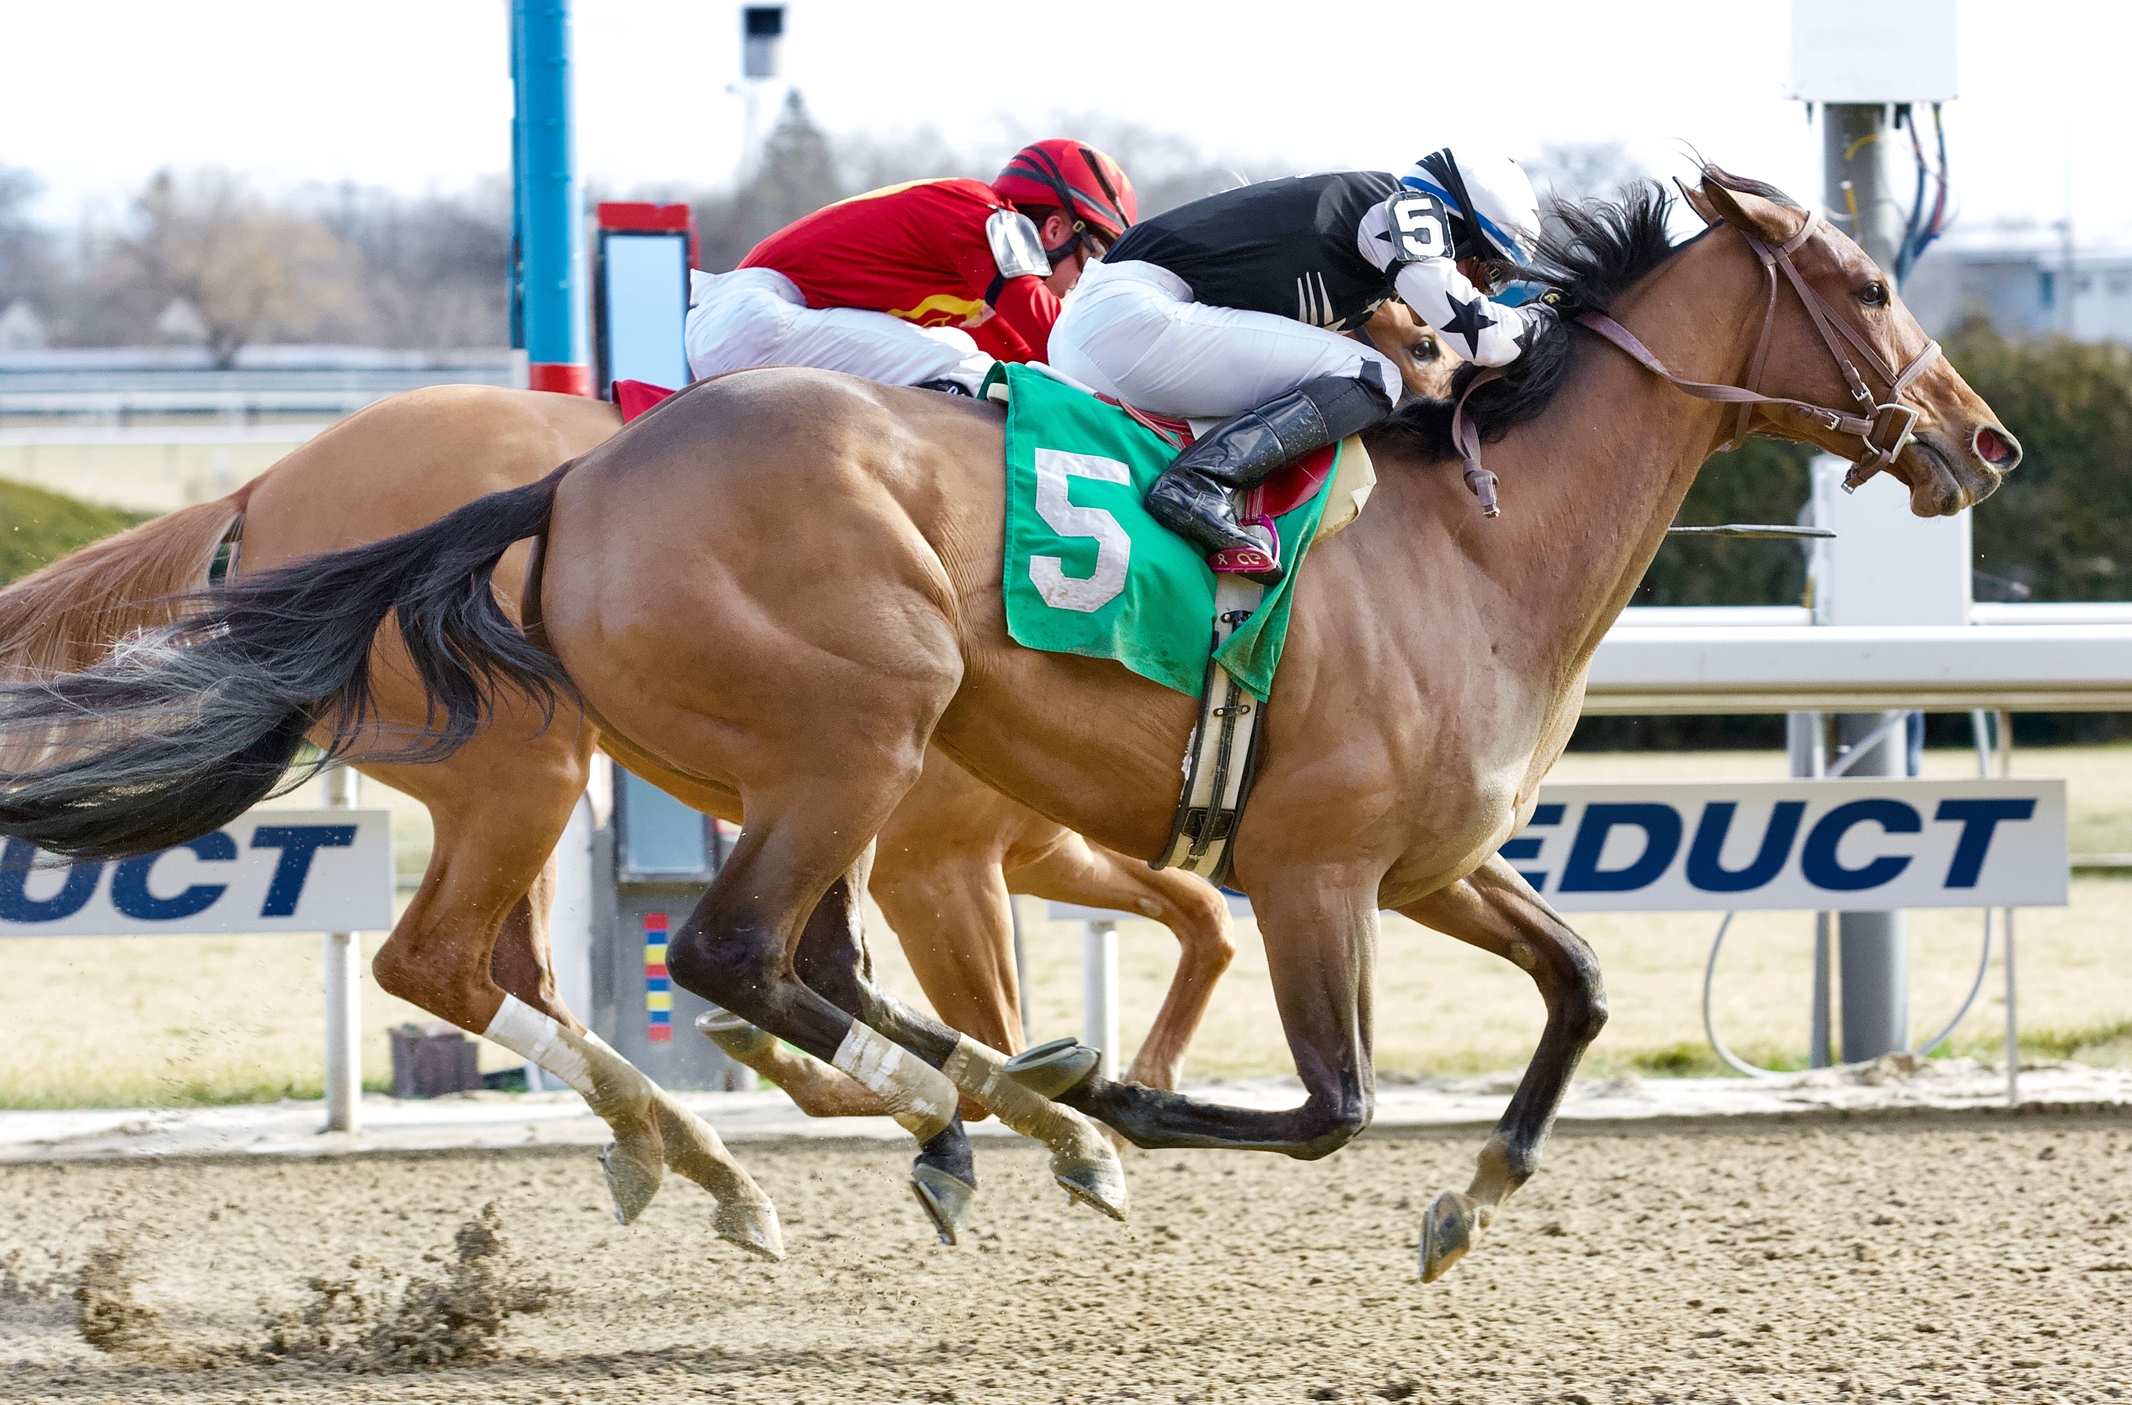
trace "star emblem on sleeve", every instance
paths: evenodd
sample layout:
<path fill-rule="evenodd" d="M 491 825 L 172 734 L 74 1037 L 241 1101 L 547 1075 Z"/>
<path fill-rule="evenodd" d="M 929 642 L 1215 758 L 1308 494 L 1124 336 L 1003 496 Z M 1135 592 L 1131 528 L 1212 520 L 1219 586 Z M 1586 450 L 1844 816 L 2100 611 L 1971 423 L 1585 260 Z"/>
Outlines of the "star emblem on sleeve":
<path fill-rule="evenodd" d="M 1485 299 L 1478 298 L 1463 302 L 1455 296 L 1446 296 L 1453 313 L 1437 330 L 1443 333 L 1461 337 L 1467 342 L 1470 354 L 1478 349 L 1478 337 L 1481 331 L 1496 324 L 1497 320 L 1485 312 Z"/>

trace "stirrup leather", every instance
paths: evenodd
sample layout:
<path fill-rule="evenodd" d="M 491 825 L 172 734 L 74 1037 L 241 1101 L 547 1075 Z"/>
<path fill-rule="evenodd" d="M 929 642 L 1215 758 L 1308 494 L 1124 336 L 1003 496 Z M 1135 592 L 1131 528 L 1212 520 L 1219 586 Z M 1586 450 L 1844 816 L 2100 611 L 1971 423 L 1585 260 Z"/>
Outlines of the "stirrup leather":
<path fill-rule="evenodd" d="M 1221 885 L 1230 870 L 1230 844 L 1252 786 L 1264 701 L 1251 694 L 1217 662 L 1209 658 L 1198 723 L 1188 743 L 1183 786 L 1168 844 L 1151 868 L 1177 867 Z M 1236 574 L 1217 575 L 1213 647 L 1218 650 L 1248 618 L 1263 600 L 1263 588 Z"/>

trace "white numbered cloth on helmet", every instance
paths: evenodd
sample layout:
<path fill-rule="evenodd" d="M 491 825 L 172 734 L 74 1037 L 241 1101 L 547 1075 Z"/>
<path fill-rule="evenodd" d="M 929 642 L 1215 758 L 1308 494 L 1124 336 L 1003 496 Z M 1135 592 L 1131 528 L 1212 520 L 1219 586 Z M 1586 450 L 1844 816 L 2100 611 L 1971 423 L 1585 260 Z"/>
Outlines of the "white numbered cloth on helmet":
<path fill-rule="evenodd" d="M 917 385 L 932 381 L 954 381 L 974 394 L 994 361 L 960 328 L 926 328 L 878 311 L 846 308 L 810 309 L 794 283 L 771 268 L 751 268 L 718 275 L 693 273 L 690 308 L 685 325 L 685 346 L 691 375 L 697 379 L 759 366 L 801 366 L 837 371 L 888 384 Z"/>
<path fill-rule="evenodd" d="M 1066 301 L 1049 343 L 1050 364 L 1064 375 L 1142 410 L 1175 417 L 1221 419 L 1253 409 L 1316 378 L 1331 376 L 1373 380 L 1396 402 L 1403 386 L 1397 367 L 1380 353 L 1348 337 L 1279 315 L 1199 304 L 1184 280 L 1151 262 L 1092 263 Z"/>

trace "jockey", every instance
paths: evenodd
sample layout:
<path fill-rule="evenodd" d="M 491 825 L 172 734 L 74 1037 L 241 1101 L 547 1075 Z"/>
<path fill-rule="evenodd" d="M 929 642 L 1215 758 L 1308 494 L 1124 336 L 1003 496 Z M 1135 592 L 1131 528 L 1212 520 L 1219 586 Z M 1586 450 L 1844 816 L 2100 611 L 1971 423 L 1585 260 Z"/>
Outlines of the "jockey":
<path fill-rule="evenodd" d="M 1044 360 L 1063 294 L 1132 222 L 1138 208 L 1132 185 L 1116 162 L 1084 143 L 1054 138 L 1023 148 L 990 185 L 971 179 L 926 180 L 893 186 L 841 201 L 803 218 L 759 243 L 732 274 L 693 273 L 685 340 L 691 374 L 698 379 L 752 366 L 797 365 L 842 371 L 880 382 L 973 393 L 995 360 Z"/>
<path fill-rule="evenodd" d="M 1401 178 L 1378 172 L 1347 172 L 1268 181 L 1205 197 L 1134 226 L 1084 277 L 1052 333 L 1050 365 L 1077 381 L 1143 410 L 1171 416 L 1223 420 L 1181 454 L 1151 489 L 1146 504 L 1155 518 L 1210 554 L 1212 567 L 1272 584 L 1282 568 L 1237 523 L 1232 493 L 1258 485 L 1293 459 L 1388 417 L 1402 382 L 1391 361 L 1344 333 L 1361 325 L 1379 305 L 1397 296 L 1464 358 L 1492 368 L 1515 360 L 1550 309 L 1502 306 L 1488 300 L 1502 276 L 1531 257 L 1539 222 L 1532 184 L 1512 159 L 1446 150 L 1427 156 Z"/>

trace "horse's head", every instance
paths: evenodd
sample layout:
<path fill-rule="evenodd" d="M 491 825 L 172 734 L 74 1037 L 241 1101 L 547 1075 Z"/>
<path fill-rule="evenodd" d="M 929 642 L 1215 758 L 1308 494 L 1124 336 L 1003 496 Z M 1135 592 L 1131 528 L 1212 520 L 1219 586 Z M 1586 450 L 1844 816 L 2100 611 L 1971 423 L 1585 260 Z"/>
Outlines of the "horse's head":
<path fill-rule="evenodd" d="M 1394 298 L 1380 305 L 1362 329 L 1364 338 L 1399 368 L 1407 398 L 1446 399 L 1450 394 L 1453 373 L 1462 362 L 1424 322 L 1420 321 L 1406 304 Z"/>
<path fill-rule="evenodd" d="M 1703 182 L 1689 197 L 1700 212 L 1755 241 L 1757 257 L 1792 264 L 1781 276 L 1772 270 L 1777 290 L 1776 312 L 1757 389 L 1763 393 L 1875 421 L 1869 449 L 1864 434 L 1788 405 L 1760 405 L 1755 412 L 1755 425 L 1781 437 L 1803 441 L 1862 464 L 1851 476 L 1854 484 L 1881 466 L 1908 486 L 1912 511 L 1919 516 L 1949 515 L 1988 497 L 2021 459 L 2021 447 L 1986 404 L 1943 357 L 1896 294 L 1892 281 L 1849 236 L 1774 197 L 1775 191 L 1707 167 Z M 1896 396 L 1890 385 L 1915 365 L 1915 378 Z M 1916 411 L 1906 443 L 1901 434 L 1908 411 Z M 1808 305 L 1807 290 L 1818 296 L 1821 308 Z M 1872 451 L 1898 449 L 1890 458 Z"/>

